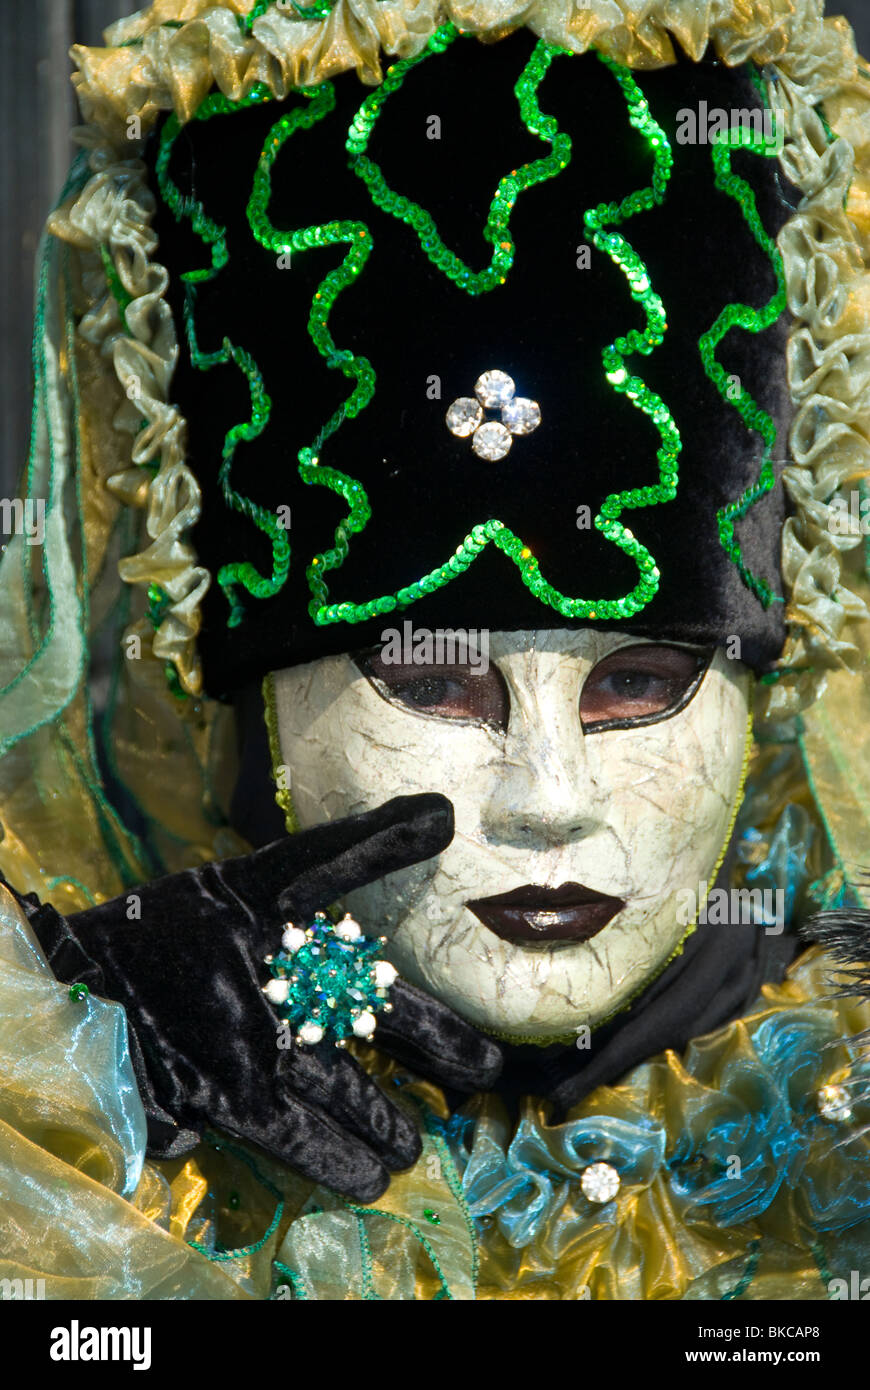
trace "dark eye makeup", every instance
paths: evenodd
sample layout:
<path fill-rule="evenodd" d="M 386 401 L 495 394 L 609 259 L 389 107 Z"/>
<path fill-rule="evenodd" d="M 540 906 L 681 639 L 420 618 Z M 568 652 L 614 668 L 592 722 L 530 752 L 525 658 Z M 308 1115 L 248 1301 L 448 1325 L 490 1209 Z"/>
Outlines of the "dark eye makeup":
<path fill-rule="evenodd" d="M 504 677 L 494 663 L 484 672 L 467 663 L 443 664 L 388 664 L 383 662 L 379 647 L 354 655 L 354 662 L 384 699 L 422 715 L 485 725 L 506 731 L 509 716 L 510 698 Z"/>
<path fill-rule="evenodd" d="M 712 659 L 712 650 L 705 651 L 661 644 L 645 644 L 620 648 L 598 662 L 588 674 L 582 688 L 579 707 L 582 726 L 587 733 L 650 724 L 671 716 L 684 708 L 694 695 Z"/>
<path fill-rule="evenodd" d="M 712 651 L 661 644 L 644 644 L 621 648 L 599 661 L 586 676 L 581 692 L 578 712 L 585 733 L 646 725 L 667 718 L 683 709 L 693 697 L 712 658 Z M 379 647 L 354 654 L 355 664 L 385 700 L 423 716 L 488 726 L 506 732 L 510 713 L 510 697 L 503 674 L 494 663 L 485 672 L 468 664 L 385 664 Z"/>

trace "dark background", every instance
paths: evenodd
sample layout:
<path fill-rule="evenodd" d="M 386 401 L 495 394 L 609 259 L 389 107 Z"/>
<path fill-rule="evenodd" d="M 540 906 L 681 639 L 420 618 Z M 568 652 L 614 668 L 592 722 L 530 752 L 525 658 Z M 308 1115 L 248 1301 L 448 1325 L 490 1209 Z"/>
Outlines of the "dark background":
<path fill-rule="evenodd" d="M 72 42 L 99 45 L 104 26 L 143 7 L 133 0 L 0 0 L 4 39 L 0 61 L 0 170 L 3 190 L 0 239 L 0 473 L 0 497 L 11 496 L 26 455 L 29 434 L 31 385 L 30 350 L 34 256 L 44 220 L 62 186 L 73 151 L 69 133 L 78 118 L 68 77 L 73 69 L 67 53 Z M 845 14 L 855 28 L 860 50 L 870 57 L 870 3 L 866 0 L 834 0 L 830 12 Z"/>

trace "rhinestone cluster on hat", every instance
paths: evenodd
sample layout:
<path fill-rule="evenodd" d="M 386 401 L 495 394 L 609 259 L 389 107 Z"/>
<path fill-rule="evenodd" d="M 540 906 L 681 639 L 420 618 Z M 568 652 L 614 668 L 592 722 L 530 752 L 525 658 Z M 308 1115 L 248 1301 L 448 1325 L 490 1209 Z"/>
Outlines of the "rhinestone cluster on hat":
<path fill-rule="evenodd" d="M 451 404 L 446 415 L 447 428 L 459 438 L 472 437 L 472 450 L 480 457 L 488 461 L 496 461 L 506 456 L 511 448 L 513 436 L 531 434 L 541 423 L 541 412 L 537 401 L 515 396 L 515 384 L 511 377 L 502 371 L 495 369 L 483 373 L 475 383 L 475 397 L 460 397 Z M 499 411 L 499 420 L 486 419 L 486 409 Z"/>

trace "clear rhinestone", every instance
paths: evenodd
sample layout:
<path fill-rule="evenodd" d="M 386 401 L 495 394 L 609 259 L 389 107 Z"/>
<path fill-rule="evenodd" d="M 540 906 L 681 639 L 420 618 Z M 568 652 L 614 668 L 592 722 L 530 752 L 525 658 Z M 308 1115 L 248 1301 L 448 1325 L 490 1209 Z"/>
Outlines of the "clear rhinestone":
<path fill-rule="evenodd" d="M 817 1101 L 819 1112 L 823 1118 L 831 1121 L 844 1123 L 852 1120 L 852 1111 L 848 1091 L 843 1086 L 835 1084 L 828 1084 L 821 1087 L 817 1093 Z"/>
<path fill-rule="evenodd" d="M 475 385 L 475 393 L 482 405 L 488 408 L 501 408 L 511 400 L 515 391 L 515 385 L 512 379 L 505 373 L 499 370 L 492 370 L 484 373 L 480 376 Z"/>
<path fill-rule="evenodd" d="M 452 403 L 446 414 L 446 422 L 450 432 L 459 437 L 467 437 L 472 435 L 483 419 L 483 411 L 478 401 L 473 398 L 459 398 Z"/>
<path fill-rule="evenodd" d="M 499 422 L 486 422 L 475 431 L 472 443 L 473 450 L 480 457 L 489 461 L 495 461 L 501 459 L 509 452 L 512 442 L 512 437 L 508 429 Z"/>
<path fill-rule="evenodd" d="M 589 1201 L 601 1204 L 608 1202 L 614 1198 L 620 1189 L 620 1178 L 616 1169 L 608 1163 L 600 1162 L 589 1166 L 583 1172 L 581 1176 L 581 1187 L 584 1194 Z"/>
<path fill-rule="evenodd" d="M 528 435 L 537 428 L 541 422 L 541 412 L 538 403 L 526 398 L 513 398 L 502 408 L 501 415 L 502 421 L 513 435 Z"/>

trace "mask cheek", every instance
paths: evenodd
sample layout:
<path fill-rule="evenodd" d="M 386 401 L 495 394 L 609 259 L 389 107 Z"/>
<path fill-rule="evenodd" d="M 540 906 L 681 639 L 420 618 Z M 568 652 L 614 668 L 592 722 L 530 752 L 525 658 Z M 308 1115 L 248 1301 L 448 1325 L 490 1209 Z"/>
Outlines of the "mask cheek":
<path fill-rule="evenodd" d="M 667 917 L 678 888 L 696 885 L 710 874 L 728 836 L 741 784 L 746 724 L 746 705 L 716 678 L 707 691 L 702 690 L 685 711 L 660 725 L 602 734 L 592 779 L 607 786 L 608 826 L 623 860 L 626 883 L 608 888 L 624 897 L 647 899 L 650 905 L 642 914 L 647 921 L 658 899 L 660 913 Z M 703 738 L 699 725 L 707 726 L 713 718 L 721 734 L 718 742 Z"/>
<path fill-rule="evenodd" d="M 591 777 L 600 797 L 603 853 L 612 860 L 613 882 L 608 878 L 608 891 L 630 898 L 666 886 L 675 861 L 689 853 L 697 842 L 698 824 L 695 815 L 709 789 L 660 737 L 651 740 L 647 731 L 637 730 L 602 735 L 601 762 Z"/>

